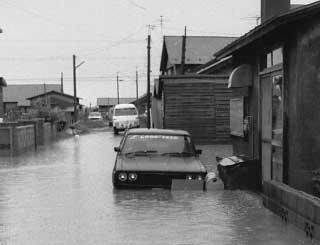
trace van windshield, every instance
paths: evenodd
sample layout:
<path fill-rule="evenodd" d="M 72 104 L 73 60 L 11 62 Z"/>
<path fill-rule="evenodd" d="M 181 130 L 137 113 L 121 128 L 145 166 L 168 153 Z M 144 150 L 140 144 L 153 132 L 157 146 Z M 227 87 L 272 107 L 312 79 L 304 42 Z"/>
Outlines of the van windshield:
<path fill-rule="evenodd" d="M 137 112 L 135 108 L 122 108 L 120 109 L 115 109 L 114 115 L 117 116 L 124 116 L 133 115 L 137 115 Z"/>

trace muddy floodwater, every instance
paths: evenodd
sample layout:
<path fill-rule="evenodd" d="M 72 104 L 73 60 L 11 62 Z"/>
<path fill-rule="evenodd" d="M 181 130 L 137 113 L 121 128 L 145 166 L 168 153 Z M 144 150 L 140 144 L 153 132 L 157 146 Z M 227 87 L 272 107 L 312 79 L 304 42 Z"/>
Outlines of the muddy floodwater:
<path fill-rule="evenodd" d="M 115 156 L 113 147 L 118 145 L 122 135 L 115 137 L 111 131 L 100 131 L 74 138 L 67 138 L 43 147 L 36 152 L 25 154 L 19 157 L 9 158 L 0 158 L 0 244 L 29 244 L 33 245 L 56 244 L 179 244 L 319 244 L 307 238 L 303 232 L 292 225 L 287 225 L 277 216 L 263 207 L 260 195 L 249 192 L 217 190 L 204 192 L 200 191 L 174 191 L 158 189 L 150 190 L 124 190 L 114 191 L 112 186 L 111 177 Z"/>

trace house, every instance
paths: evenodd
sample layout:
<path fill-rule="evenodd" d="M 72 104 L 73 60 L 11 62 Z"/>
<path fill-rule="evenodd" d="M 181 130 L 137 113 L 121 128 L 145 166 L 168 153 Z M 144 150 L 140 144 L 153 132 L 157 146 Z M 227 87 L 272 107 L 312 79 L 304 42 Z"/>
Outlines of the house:
<path fill-rule="evenodd" d="M 12 85 L 8 85 L 7 87 L 3 88 L 3 107 L 4 113 L 6 113 L 10 111 L 17 110 L 23 112 L 27 112 L 30 107 L 30 102 L 27 98 L 44 93 L 48 91 L 52 91 L 52 90 L 60 92 L 61 90 L 61 85 L 59 84 L 16 84 Z"/>
<path fill-rule="evenodd" d="M 7 84 L 3 77 L 0 77 L 0 118 L 2 118 L 4 113 L 3 108 L 3 87 L 6 87 L 7 85 Z"/>
<path fill-rule="evenodd" d="M 185 73 L 192 73 L 197 67 L 206 63 L 210 61 L 214 58 L 213 54 L 224 47 L 228 44 L 237 39 L 236 37 L 214 36 L 187 36 L 186 38 L 185 59 L 185 63 L 184 67 Z M 182 47 L 182 36 L 164 36 L 163 43 L 161 59 L 160 67 L 160 71 L 162 75 L 176 75 L 181 74 Z"/>
<path fill-rule="evenodd" d="M 307 232 L 319 239 L 320 229 L 320 199 L 313 196 L 319 196 L 320 142 L 320 133 L 319 129 L 320 121 L 320 79 L 319 72 L 320 50 L 320 1 L 300 7 L 291 8 L 289 0 L 279 0 L 275 1 L 261 0 L 261 7 L 262 23 L 254 29 L 215 53 L 216 60 L 222 60 L 232 55 L 232 62 L 233 70 L 229 78 L 229 86 L 232 90 L 232 99 L 230 103 L 230 122 L 234 154 L 244 154 L 258 161 L 262 168 L 262 182 L 265 205 L 295 224 L 304 229 L 313 226 Z"/>
<path fill-rule="evenodd" d="M 111 97 L 108 97 L 104 98 L 97 98 L 97 105 L 99 112 L 101 112 L 104 117 L 109 111 L 109 109 L 113 107 L 117 104 L 118 104 L 118 98 Z M 122 103 L 131 103 L 137 99 L 135 98 L 119 98 L 119 102 Z"/>
<path fill-rule="evenodd" d="M 27 98 L 30 102 L 31 107 L 33 108 L 46 107 L 50 109 L 54 109 L 59 110 L 64 112 L 66 119 L 67 123 L 71 123 L 74 115 L 74 96 L 53 90 L 43 93 Z M 79 102 L 80 98 L 78 96 L 77 99 L 77 106 L 78 110 L 82 110 L 82 104 L 81 106 Z"/>

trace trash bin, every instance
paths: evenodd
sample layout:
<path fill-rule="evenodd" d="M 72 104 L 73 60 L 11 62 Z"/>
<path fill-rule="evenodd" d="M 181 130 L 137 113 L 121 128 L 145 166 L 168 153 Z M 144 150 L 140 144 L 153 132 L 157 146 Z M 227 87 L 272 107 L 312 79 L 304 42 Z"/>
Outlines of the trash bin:
<path fill-rule="evenodd" d="M 221 158 L 217 157 L 218 166 L 217 164 L 219 176 L 224 184 L 224 189 L 234 190 L 235 189 L 244 189 L 257 190 L 261 189 L 261 167 L 258 160 L 254 159 L 250 159 L 249 157 L 243 156 L 230 156 L 232 157 Z"/>

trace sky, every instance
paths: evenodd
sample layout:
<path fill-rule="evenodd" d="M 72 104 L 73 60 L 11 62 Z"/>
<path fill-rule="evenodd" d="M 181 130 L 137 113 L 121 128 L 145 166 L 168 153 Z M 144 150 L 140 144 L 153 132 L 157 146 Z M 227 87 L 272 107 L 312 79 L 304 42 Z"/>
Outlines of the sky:
<path fill-rule="evenodd" d="M 151 81 L 158 76 L 160 63 L 163 35 L 182 35 L 186 25 L 188 35 L 210 36 L 214 35 L 233 36 L 241 36 L 256 26 L 256 17 L 260 15 L 260 0 L 200 0 L 196 1 L 186 0 L 43 0 L 0 0 L 0 28 L 4 31 L 0 35 L 0 76 L 4 77 L 8 84 L 27 84 L 60 83 L 61 71 L 64 75 L 64 91 L 73 95 L 72 64 L 72 55 L 76 54 L 76 64 L 84 62 L 77 70 L 77 86 L 78 96 L 82 97 L 81 104 L 95 106 L 97 97 L 116 97 L 116 77 L 118 72 L 119 77 L 120 97 L 136 97 L 135 77 L 138 70 L 139 95 L 146 93 L 147 61 L 147 36 L 150 30 L 151 40 Z M 310 0 L 291 0 L 291 4 L 305 4 L 315 2 Z"/>

